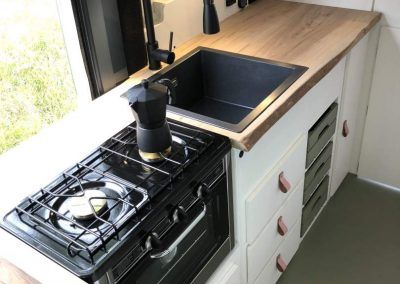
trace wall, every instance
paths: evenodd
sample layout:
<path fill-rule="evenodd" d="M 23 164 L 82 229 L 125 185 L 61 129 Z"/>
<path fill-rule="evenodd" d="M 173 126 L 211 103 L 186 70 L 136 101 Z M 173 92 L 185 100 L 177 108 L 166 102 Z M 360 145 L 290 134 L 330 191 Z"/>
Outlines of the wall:
<path fill-rule="evenodd" d="M 360 160 L 359 176 L 400 188 L 400 114 L 399 110 L 400 102 L 400 83 L 399 79 L 400 69 L 400 29 L 387 27 L 382 28 L 377 57 L 374 76 L 371 89 L 371 93 Z"/>
<path fill-rule="evenodd" d="M 157 39 L 161 48 L 166 49 L 168 48 L 170 31 L 174 31 L 174 45 L 177 46 L 198 34 L 202 33 L 203 21 L 203 0 L 154 0 L 154 2 L 159 2 L 163 4 L 164 8 L 163 15 L 164 13 L 164 21 L 156 25 L 155 28 Z M 222 21 L 240 10 L 236 4 L 229 7 L 225 7 L 225 0 L 215 0 L 215 4 L 217 9 L 220 21 Z"/>
<path fill-rule="evenodd" d="M 383 25 L 387 25 L 387 26 L 400 28 L 400 1 L 398 0 L 375 0 L 374 11 L 378 11 L 383 13 Z"/>
<path fill-rule="evenodd" d="M 383 26 L 381 29 L 378 50 L 375 65 L 375 69 L 373 77 L 365 130 L 360 159 L 359 176 L 392 186 L 400 188 L 400 114 L 399 110 L 400 102 L 400 84 L 399 80 L 400 68 L 400 1 L 396 0 L 375 0 L 374 10 L 379 11 L 383 13 Z"/>

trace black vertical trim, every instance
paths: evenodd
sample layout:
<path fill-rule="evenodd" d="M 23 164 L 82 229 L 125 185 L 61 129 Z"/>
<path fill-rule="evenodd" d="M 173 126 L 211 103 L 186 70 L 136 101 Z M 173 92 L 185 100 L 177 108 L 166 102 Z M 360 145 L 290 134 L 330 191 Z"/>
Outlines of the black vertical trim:
<path fill-rule="evenodd" d="M 72 5 L 75 19 L 77 26 L 78 35 L 80 43 L 82 55 L 84 60 L 85 68 L 89 77 L 89 81 L 91 92 L 92 100 L 100 96 L 104 93 L 104 90 L 98 65 L 95 53 L 95 49 L 91 30 L 88 12 L 88 8 L 85 0 L 71 0 Z"/>
<path fill-rule="evenodd" d="M 133 74 L 147 65 L 147 60 L 141 2 L 140 0 L 111 0 L 117 3 L 123 41 L 127 70 L 129 75 Z M 103 83 L 103 79 L 96 52 L 91 23 L 90 20 L 88 6 L 85 0 L 71 0 L 80 43 L 81 50 L 84 61 L 86 71 L 88 75 L 92 99 L 99 97 L 106 91 Z"/>
<path fill-rule="evenodd" d="M 141 69 L 147 65 L 147 58 L 145 42 L 144 29 L 141 2 L 140 0 L 117 0 L 120 18 L 121 27 L 124 44 L 124 49 L 127 66 L 128 74 L 130 75 L 136 72 Z"/>

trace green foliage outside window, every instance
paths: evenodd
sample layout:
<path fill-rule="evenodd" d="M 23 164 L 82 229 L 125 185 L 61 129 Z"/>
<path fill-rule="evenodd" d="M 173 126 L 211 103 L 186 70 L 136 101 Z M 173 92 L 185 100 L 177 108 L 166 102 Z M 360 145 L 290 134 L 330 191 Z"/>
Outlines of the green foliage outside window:
<path fill-rule="evenodd" d="M 55 0 L 0 0 L 1 4 L 0 15 L 0 154 L 17 145 L 22 141 L 35 134 L 43 128 L 64 117 L 67 113 L 76 108 L 77 102 L 75 89 L 71 75 L 61 29 L 59 22 Z"/>

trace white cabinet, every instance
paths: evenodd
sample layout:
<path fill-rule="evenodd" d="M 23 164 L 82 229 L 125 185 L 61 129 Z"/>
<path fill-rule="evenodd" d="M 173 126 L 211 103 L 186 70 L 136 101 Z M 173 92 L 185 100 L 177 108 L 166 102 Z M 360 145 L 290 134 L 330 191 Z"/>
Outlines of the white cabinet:
<path fill-rule="evenodd" d="M 354 149 L 359 127 L 361 127 L 357 120 L 359 112 L 363 112 L 361 104 L 363 97 L 366 97 L 368 94 L 363 87 L 365 71 L 367 67 L 368 37 L 366 37 L 356 45 L 346 60 L 346 69 L 345 78 L 342 95 L 340 99 L 340 103 L 335 142 L 334 147 L 332 168 L 330 194 L 332 196 L 348 173 L 352 171 L 351 166 L 352 161 L 358 160 L 358 151 Z M 344 132 L 348 131 L 347 136 Z M 364 117 L 365 119 L 365 110 Z"/>
<path fill-rule="evenodd" d="M 297 139 L 301 136 L 308 133 L 308 131 L 316 121 L 337 98 L 341 95 L 342 89 L 345 66 L 345 59 L 338 63 L 336 67 L 332 70 L 316 85 L 281 118 L 264 135 L 255 145 L 250 152 L 246 152 L 242 158 L 239 157 L 239 150 L 235 149 L 232 150 L 232 170 L 234 178 L 234 188 L 238 195 L 238 198 L 245 197 L 253 191 L 260 182 L 277 164 L 282 157 L 291 150 L 289 149 Z"/>
<path fill-rule="evenodd" d="M 281 245 L 274 254 L 268 263 L 263 269 L 259 276 L 254 283 L 257 284 L 274 284 L 278 280 L 282 273 L 278 268 L 277 263 L 279 257 L 285 264 L 289 264 L 289 263 L 298 249 L 300 242 L 300 230 L 301 224 L 300 219 L 294 227 L 287 237 Z"/>
<path fill-rule="evenodd" d="M 400 113 L 399 109 L 400 105 L 400 82 L 399 78 L 400 70 L 400 29 L 382 27 L 371 91 L 370 100 L 367 116 L 364 136 L 360 159 L 359 176 L 400 188 Z"/>
<path fill-rule="evenodd" d="M 257 251 L 262 245 L 254 245 L 256 239 L 261 235 L 264 228 L 268 227 L 268 221 L 275 222 L 273 218 L 280 208 L 290 208 L 289 212 L 295 212 L 299 221 L 301 217 L 301 210 L 302 198 L 298 198 L 296 205 L 288 205 L 291 199 L 290 194 L 286 195 L 278 191 L 279 175 L 281 171 L 287 172 L 287 178 L 294 190 L 304 177 L 305 167 L 306 145 L 308 130 L 335 100 L 341 95 L 345 66 L 345 61 L 343 60 L 332 70 L 281 118 L 257 143 L 250 152 L 246 152 L 241 158 L 237 149 L 232 150 L 232 163 L 233 191 L 235 211 L 235 230 L 240 259 L 235 263 L 239 266 L 241 283 L 248 283 L 247 244 L 252 245 L 251 251 Z M 289 235 L 284 239 L 285 247 L 289 253 L 285 249 L 286 259 L 290 259 L 299 245 L 301 221 L 295 226 L 296 234 L 291 234 L 291 238 L 288 242 Z M 276 278 L 280 275 L 273 268 Z M 296 218 L 285 213 L 291 220 Z M 259 270 L 264 268 L 260 266 L 255 274 L 259 274 Z M 266 232 L 266 240 L 270 235 Z M 265 255 L 271 255 L 270 250 Z M 277 248 L 274 244 L 272 250 Z M 263 275 L 269 274 L 266 271 Z"/>
<path fill-rule="evenodd" d="M 302 208 L 303 186 L 303 180 L 301 180 L 282 208 L 274 215 L 268 225 L 264 229 L 253 243 L 249 244 L 247 248 L 248 270 L 248 283 L 253 283 L 263 269 L 263 268 L 272 256 L 279 246 L 287 237 L 291 232 L 293 230 L 294 226 L 300 219 Z M 279 224 L 281 227 L 278 229 Z"/>
<path fill-rule="evenodd" d="M 255 239 L 260 233 L 263 228 L 270 220 L 273 215 L 282 205 L 295 188 L 300 181 L 304 176 L 304 167 L 306 155 L 306 138 L 304 135 L 289 151 L 277 166 L 259 185 L 246 200 L 246 227 L 247 243 L 253 243 Z M 279 183 L 280 175 L 287 180 L 291 187 L 288 192 L 282 192 Z M 301 203 L 301 198 L 299 202 Z"/>

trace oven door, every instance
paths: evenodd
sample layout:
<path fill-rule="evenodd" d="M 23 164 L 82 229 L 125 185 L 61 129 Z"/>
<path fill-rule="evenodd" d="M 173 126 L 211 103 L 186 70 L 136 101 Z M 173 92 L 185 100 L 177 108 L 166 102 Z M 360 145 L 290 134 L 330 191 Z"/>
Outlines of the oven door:
<path fill-rule="evenodd" d="M 200 272 L 208 269 L 209 275 L 216 267 L 209 267 L 212 262 L 216 266 L 232 247 L 229 243 L 227 250 L 223 256 L 219 253 L 218 261 L 211 260 L 220 252 L 222 246 L 226 247 L 227 239 L 229 242 L 229 212 L 226 175 L 223 175 L 213 186 L 208 196 L 199 200 L 187 211 L 187 215 L 184 222 L 178 223 L 160 239 L 159 246 L 155 249 L 151 249 L 118 283 L 141 283 L 145 284 L 154 283 L 190 283 L 196 278 L 197 283 Z"/>

